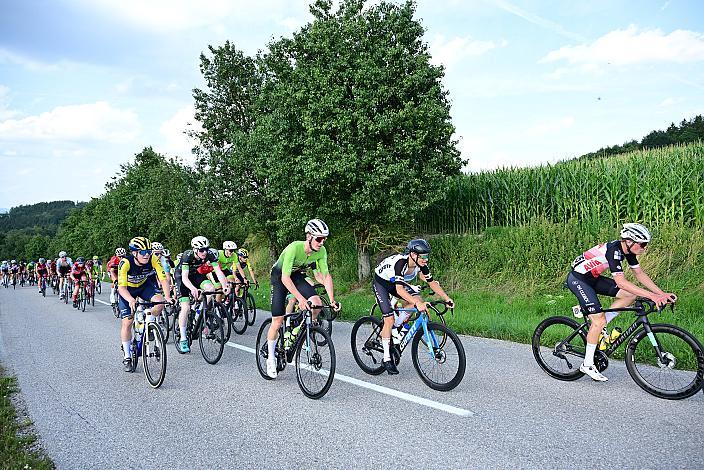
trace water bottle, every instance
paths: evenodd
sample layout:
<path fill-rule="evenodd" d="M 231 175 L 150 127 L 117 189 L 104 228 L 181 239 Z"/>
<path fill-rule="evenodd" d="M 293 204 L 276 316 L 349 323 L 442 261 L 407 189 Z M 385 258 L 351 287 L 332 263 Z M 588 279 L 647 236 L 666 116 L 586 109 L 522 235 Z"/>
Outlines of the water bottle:
<path fill-rule="evenodd" d="M 617 338 L 622 334 L 622 332 L 621 328 L 617 327 L 615 327 L 612 331 L 610 337 L 610 342 L 613 343 L 614 343 Z"/>
<path fill-rule="evenodd" d="M 599 350 L 606 350 L 611 342 L 611 339 L 608 331 L 605 327 L 600 334 L 599 343 Z"/>
<path fill-rule="evenodd" d="M 135 330 L 140 336 L 140 338 L 144 330 L 144 313 L 141 307 L 138 307 L 135 317 Z"/>
<path fill-rule="evenodd" d="M 410 312 L 406 311 L 402 311 L 397 314 L 397 316 L 395 313 L 394 322 L 394 327 L 398 327 L 405 323 L 406 321 L 410 316 Z"/>

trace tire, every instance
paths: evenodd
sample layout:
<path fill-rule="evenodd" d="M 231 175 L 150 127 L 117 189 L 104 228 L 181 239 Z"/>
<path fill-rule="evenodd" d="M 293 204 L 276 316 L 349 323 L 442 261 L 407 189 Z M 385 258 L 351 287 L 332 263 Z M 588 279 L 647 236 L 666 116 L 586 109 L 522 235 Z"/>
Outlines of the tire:
<path fill-rule="evenodd" d="M 295 357 L 296 374 L 298 383 L 301 390 L 308 398 L 319 399 L 327 393 L 334 379 L 336 364 L 336 359 L 334 346 L 330 337 L 326 330 L 318 326 L 312 326 L 298 341 Z M 311 341 L 306 340 L 310 334 Z M 323 343 L 322 347 L 319 343 Z"/>
<path fill-rule="evenodd" d="M 253 326 L 255 322 L 257 312 L 255 298 L 251 293 L 247 292 L 246 301 L 246 307 L 247 313 L 246 311 L 247 322 L 249 326 Z"/>
<path fill-rule="evenodd" d="M 199 341 L 201 352 L 207 363 L 214 365 L 221 359 L 224 349 L 225 342 L 224 337 L 223 322 L 217 313 L 212 309 L 206 309 L 200 321 L 200 330 Z"/>
<path fill-rule="evenodd" d="M 368 374 L 373 375 L 379 375 L 385 370 L 382 363 L 383 359 L 383 347 L 381 341 L 381 336 L 382 322 L 379 318 L 372 316 L 365 316 L 357 320 L 353 326 L 351 333 L 351 349 L 355 361 L 362 370 Z"/>
<path fill-rule="evenodd" d="M 99 279 L 95 284 L 95 290 L 97 293 L 97 295 L 101 295 L 102 291 L 102 283 Z"/>
<path fill-rule="evenodd" d="M 131 373 L 135 372 L 138 363 L 137 348 L 137 341 L 133 338 L 131 345 L 131 351 L 130 355 L 131 361 L 131 367 L 130 371 Z"/>
<path fill-rule="evenodd" d="M 246 331 L 248 324 L 247 310 L 243 304 L 243 299 L 239 298 L 235 298 L 235 302 L 239 305 L 239 308 L 235 308 L 234 301 L 231 305 L 230 313 L 232 324 L 232 328 L 237 335 L 242 335 Z"/>
<path fill-rule="evenodd" d="M 640 328 L 630 340 L 626 348 L 625 362 L 629 373 L 635 382 L 645 391 L 659 398 L 677 400 L 691 397 L 701 389 L 704 382 L 704 352 L 700 343 L 687 331 L 677 326 L 666 324 L 652 324 L 651 328 L 655 339 L 667 357 L 668 363 L 661 363 L 645 329 Z"/>
<path fill-rule="evenodd" d="M 258 371 L 263 378 L 267 380 L 273 380 L 267 373 L 266 361 L 268 358 L 268 350 L 267 333 L 272 321 L 271 319 L 267 319 L 261 324 L 255 343 L 255 358 Z M 278 348 L 278 340 L 277 342 L 277 350 Z"/>
<path fill-rule="evenodd" d="M 559 380 L 572 381 L 581 378 L 584 374 L 578 370 L 583 361 L 586 348 L 586 332 L 580 331 L 569 343 L 559 346 L 561 342 L 573 334 L 575 330 L 579 330 L 582 325 L 569 317 L 555 316 L 543 320 L 535 329 L 532 340 L 532 349 L 534 357 L 538 364 L 548 375 Z"/>
<path fill-rule="evenodd" d="M 429 322 L 427 325 L 428 333 L 436 344 L 433 349 L 433 354 L 428 349 L 426 343 L 426 336 L 422 328 L 417 331 L 411 343 L 411 353 L 414 367 L 421 378 L 430 388 L 440 391 L 450 391 L 460 384 L 464 376 L 466 368 L 466 354 L 460 339 L 453 330 L 439 323 Z M 443 347 L 439 346 L 443 336 L 448 339 Z M 441 371 L 438 375 L 434 374 L 435 371 Z M 447 364 L 451 358 L 451 363 L 456 365 Z M 447 381 L 445 377 L 451 377 Z M 424 367 L 426 364 L 429 368 Z"/>
<path fill-rule="evenodd" d="M 161 313 L 161 314 L 155 317 L 156 319 L 155 321 L 161 330 L 164 342 L 164 344 L 167 344 L 170 336 L 170 328 L 169 319 L 165 308 Z"/>
<path fill-rule="evenodd" d="M 229 340 L 231 335 L 232 327 L 232 318 L 229 309 L 223 305 L 218 302 L 215 306 L 216 310 L 222 321 L 223 324 L 224 340 L 226 344 Z"/>
<path fill-rule="evenodd" d="M 155 323 L 147 323 L 147 327 L 145 333 L 147 335 L 152 334 L 154 339 L 151 341 L 143 340 L 142 345 L 142 350 L 143 366 L 146 378 L 149 384 L 153 388 L 158 388 L 162 385 L 165 378 L 167 362 L 167 358 L 166 343 L 160 327 Z"/>
<path fill-rule="evenodd" d="M 80 296 L 79 301 L 81 305 L 82 312 L 85 312 L 86 306 L 88 302 L 84 288 L 79 288 L 79 294 Z"/>

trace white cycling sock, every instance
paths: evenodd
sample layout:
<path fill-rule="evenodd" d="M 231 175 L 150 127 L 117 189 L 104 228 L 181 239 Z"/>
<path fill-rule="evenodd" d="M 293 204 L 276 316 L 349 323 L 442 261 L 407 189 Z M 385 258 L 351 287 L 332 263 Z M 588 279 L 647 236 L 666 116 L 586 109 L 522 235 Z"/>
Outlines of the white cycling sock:
<path fill-rule="evenodd" d="M 275 353 L 276 341 L 278 340 L 268 340 L 268 348 L 269 356 L 268 356 L 270 359 L 274 359 L 275 357 Z"/>
<path fill-rule="evenodd" d="M 587 343 L 586 348 L 584 362 L 584 366 L 586 367 L 593 366 L 594 364 L 594 355 L 596 350 L 597 344 L 595 344 Z"/>
<path fill-rule="evenodd" d="M 186 340 L 187 336 L 187 327 L 180 327 L 180 335 L 181 341 Z"/>
<path fill-rule="evenodd" d="M 125 358 L 129 358 L 130 356 L 130 349 L 131 341 L 123 341 L 122 343 L 124 356 Z"/>
<path fill-rule="evenodd" d="M 390 351 L 390 338 L 382 338 L 383 352 L 384 350 L 383 360 L 385 361 L 389 361 L 391 360 Z"/>

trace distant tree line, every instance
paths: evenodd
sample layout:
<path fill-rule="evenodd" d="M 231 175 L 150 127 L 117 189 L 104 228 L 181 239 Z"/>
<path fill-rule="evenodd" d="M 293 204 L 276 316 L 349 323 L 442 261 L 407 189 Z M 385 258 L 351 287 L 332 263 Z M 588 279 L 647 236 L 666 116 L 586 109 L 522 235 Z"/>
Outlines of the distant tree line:
<path fill-rule="evenodd" d="M 620 145 L 602 148 L 596 151 L 582 155 L 579 159 L 588 159 L 601 158 L 630 152 L 638 150 L 658 148 L 678 144 L 683 144 L 696 142 L 704 139 L 704 119 L 701 114 L 689 120 L 683 120 L 678 127 L 673 122 L 665 131 L 659 130 L 655 130 L 646 135 L 641 141 L 633 140 Z"/>

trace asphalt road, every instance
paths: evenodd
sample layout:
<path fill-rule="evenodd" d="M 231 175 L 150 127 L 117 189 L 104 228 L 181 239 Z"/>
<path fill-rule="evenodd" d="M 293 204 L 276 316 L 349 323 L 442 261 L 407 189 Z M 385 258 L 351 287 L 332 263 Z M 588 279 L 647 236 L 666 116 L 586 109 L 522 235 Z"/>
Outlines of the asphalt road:
<path fill-rule="evenodd" d="M 335 323 L 334 342 L 337 352 L 337 377 L 324 399 L 310 400 L 299 391 L 293 366 L 284 370 L 276 381 L 265 381 L 258 373 L 252 352 L 262 314 L 243 336 L 233 335 L 221 361 L 214 366 L 205 363 L 196 344 L 192 354 L 179 356 L 169 342 L 167 379 L 159 390 L 149 389 L 140 365 L 134 375 L 122 372 L 118 322 L 107 305 L 97 304 L 81 314 L 51 295 L 44 299 L 28 287 L 14 291 L 0 288 L 0 361 L 18 378 L 24 400 L 44 447 L 59 468 L 372 468 L 609 468 L 702 468 L 704 460 L 704 394 L 681 401 L 662 400 L 645 393 L 631 379 L 622 363 L 611 362 L 607 383 L 597 383 L 585 378 L 574 382 L 560 382 L 549 377 L 536 365 L 528 345 L 462 336 L 468 360 L 465 379 L 453 392 L 432 391 L 417 376 L 408 353 L 402 359 L 399 376 L 368 376 L 358 368 L 350 351 L 351 323 Z M 393 391 L 406 392 L 408 400 L 392 395 Z M 106 291 L 98 298 L 108 301 Z"/>

